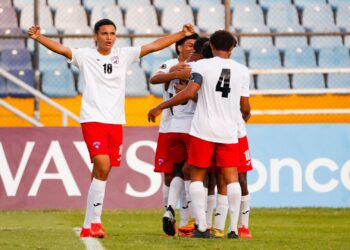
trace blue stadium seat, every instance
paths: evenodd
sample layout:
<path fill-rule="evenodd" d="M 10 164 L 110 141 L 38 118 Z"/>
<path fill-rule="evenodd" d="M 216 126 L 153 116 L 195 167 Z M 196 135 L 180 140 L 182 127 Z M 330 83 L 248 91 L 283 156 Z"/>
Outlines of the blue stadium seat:
<path fill-rule="evenodd" d="M 162 28 L 158 26 L 150 26 L 150 27 L 142 29 L 136 29 L 135 32 L 137 34 L 163 34 L 164 32 Z M 133 46 L 141 46 L 152 42 L 157 38 L 147 37 L 141 37 L 137 38 L 134 38 L 133 41 Z"/>
<path fill-rule="evenodd" d="M 279 28 L 292 27 L 299 26 L 299 22 L 298 15 L 297 11 L 295 7 L 289 3 L 288 4 L 284 4 L 278 3 L 280 4 L 274 4 L 270 6 L 267 15 L 267 25 L 273 30 L 275 30 Z"/>
<path fill-rule="evenodd" d="M 13 75 L 23 81 L 30 86 L 34 88 L 34 82 L 35 84 L 34 77 L 34 71 L 30 69 L 28 70 L 10 70 L 9 73 Z M 13 97 L 32 97 L 32 95 L 28 92 L 26 91 L 22 88 L 10 81 L 7 81 L 7 87 L 9 95 Z"/>
<path fill-rule="evenodd" d="M 131 39 L 129 38 L 124 38 L 118 37 L 116 42 L 115 45 L 115 46 L 120 47 L 126 47 L 131 46 Z M 123 26 L 118 26 L 117 29 L 117 35 L 120 34 L 129 34 L 129 32 L 127 28 Z"/>
<path fill-rule="evenodd" d="M 292 48 L 303 47 L 307 47 L 308 45 L 306 36 L 276 36 L 275 39 L 275 46 L 279 48 L 279 49 Z M 276 29 L 276 32 L 281 33 L 305 32 L 304 28 L 301 25 L 298 25 L 294 26 L 280 27 Z"/>
<path fill-rule="evenodd" d="M 341 46 L 343 45 L 342 38 L 341 36 L 311 36 L 310 41 L 310 46 L 311 46 L 318 49 L 323 47 L 336 46 Z M 333 27 L 321 27 L 313 28 L 312 31 L 315 32 L 339 32 L 339 28 L 335 26 L 331 26 Z"/>
<path fill-rule="evenodd" d="M 338 10 L 337 8 L 336 22 L 338 27 L 345 31 L 346 30 L 350 30 L 350 3 L 348 0 L 346 4 L 339 5 Z"/>
<path fill-rule="evenodd" d="M 0 4 L 0 8 L 3 7 L 12 7 L 12 1 L 10 0 L 1 0 Z"/>
<path fill-rule="evenodd" d="M 291 5 L 291 1 L 289 0 L 259 0 L 259 2 L 263 10 L 267 10 L 270 11 L 270 7 L 274 7 L 276 5 L 281 5 L 279 4 L 286 5 Z"/>
<path fill-rule="evenodd" d="M 292 85 L 293 89 L 324 89 L 325 87 L 325 83 L 323 74 L 294 74 L 292 77 Z"/>
<path fill-rule="evenodd" d="M 188 23 L 194 23 L 194 18 L 193 13 L 191 7 L 187 5 L 183 6 L 171 5 L 169 5 L 164 8 L 161 19 L 161 23 L 163 28 L 168 32 L 174 32 L 182 29 L 183 24 Z"/>
<path fill-rule="evenodd" d="M 274 47 L 270 47 L 268 48 L 251 48 L 249 51 L 249 67 L 255 69 L 277 68 L 281 68 L 282 66 L 280 57 L 278 49 Z"/>
<path fill-rule="evenodd" d="M 163 96 L 164 84 L 150 84 L 150 93 L 156 96 L 157 97 L 161 97 Z"/>
<path fill-rule="evenodd" d="M 338 6 L 339 7 L 342 5 L 349 5 L 349 0 L 328 0 L 328 2 L 332 7 L 334 10 L 338 10 Z"/>
<path fill-rule="evenodd" d="M 90 38 L 64 38 L 63 41 L 63 45 L 64 45 L 71 48 L 94 48 L 96 47 L 94 39 L 92 37 Z M 92 36 L 93 32 L 92 29 L 89 27 L 82 27 L 80 28 L 69 28 L 64 30 L 64 34 L 91 34 Z"/>
<path fill-rule="evenodd" d="M 294 0 L 294 3 L 299 10 L 304 10 L 305 7 L 319 5 L 326 4 L 326 0 Z"/>
<path fill-rule="evenodd" d="M 103 6 L 97 5 L 92 8 L 91 16 L 91 20 L 90 24 L 92 28 L 94 27 L 95 23 L 101 19 L 102 19 L 106 18 L 111 20 L 115 23 L 117 27 L 117 31 L 118 31 L 120 26 L 123 26 L 123 17 L 122 12 L 120 6 L 113 5 Z"/>
<path fill-rule="evenodd" d="M 75 6 L 79 6 L 80 4 L 80 0 L 47 0 L 48 4 L 53 10 L 57 10 L 59 8 L 67 8 Z"/>
<path fill-rule="evenodd" d="M 142 68 L 136 63 L 129 65 L 127 72 L 126 81 L 126 96 L 133 97 L 138 97 L 147 96 L 150 94 L 147 88 L 146 76 Z"/>
<path fill-rule="evenodd" d="M 329 5 L 323 4 L 318 4 L 320 5 L 315 5 L 305 6 L 303 13 L 302 21 L 303 25 L 308 31 L 312 29 L 319 28 L 325 29 L 326 28 L 335 26 L 332 9 Z"/>
<path fill-rule="evenodd" d="M 151 27 L 158 26 L 157 16 L 155 8 L 152 6 L 130 6 L 127 11 L 125 17 L 125 26 L 132 31 L 136 29 L 142 29 Z"/>
<path fill-rule="evenodd" d="M 245 49 L 256 48 L 254 47 L 261 48 L 273 47 L 272 38 L 272 37 L 267 36 L 265 37 L 241 37 L 240 42 L 240 46 Z M 242 29 L 242 33 L 271 33 L 269 28 L 266 26 L 257 26 L 259 27 L 254 27 L 250 28 L 246 27 Z"/>
<path fill-rule="evenodd" d="M 5 79 L 2 77 L 0 77 L 0 97 L 4 97 L 8 96 L 7 84 L 6 83 Z"/>
<path fill-rule="evenodd" d="M 169 5 L 169 4 L 174 5 L 182 6 L 187 4 L 186 1 L 187 0 L 173 0 L 169 1 L 159 0 L 153 0 L 153 4 L 157 10 L 162 11 L 163 11 L 163 9 Z"/>
<path fill-rule="evenodd" d="M 260 74 L 262 75 L 257 75 L 257 89 L 260 90 L 277 90 L 290 89 L 290 87 L 289 78 L 287 74 Z"/>
<path fill-rule="evenodd" d="M 7 7 L 0 7 L 0 28 L 14 28 L 18 27 L 18 23 L 16 13 L 15 8 L 11 6 Z"/>
<path fill-rule="evenodd" d="M 27 7 L 22 9 L 20 17 L 20 26 L 23 30 L 27 31 L 34 23 L 34 8 L 33 6 L 29 6 Z M 40 6 L 39 11 L 40 11 L 39 20 L 39 24 L 41 28 L 48 28 L 53 26 L 53 19 L 52 14 L 50 10 L 47 6 Z"/>
<path fill-rule="evenodd" d="M 244 50 L 240 47 L 235 47 L 232 52 L 231 55 L 231 59 L 232 59 L 244 65 L 247 65 L 247 63 Z"/>
<path fill-rule="evenodd" d="M 73 97 L 77 95 L 77 94 L 74 81 L 73 74 L 70 69 L 66 69 L 64 70 L 49 70 L 43 71 L 42 82 L 41 88 L 43 93 L 51 97 Z"/>
<path fill-rule="evenodd" d="M 129 7 L 138 6 L 149 6 L 151 5 L 150 0 L 117 0 L 118 4 L 121 8 L 123 11 L 127 11 Z"/>
<path fill-rule="evenodd" d="M 209 33 L 212 33 L 219 29 L 224 29 L 225 27 L 225 9 L 223 5 L 221 4 L 209 4 L 207 5 L 203 5 L 199 7 L 197 18 L 197 25 L 200 29 L 201 31 Z"/>
<path fill-rule="evenodd" d="M 55 53 L 42 46 L 41 46 L 39 52 L 40 50 L 39 59 L 39 68 L 41 71 L 56 70 L 64 70 L 68 68 L 67 63 L 67 61 L 65 57 Z"/>
<path fill-rule="evenodd" d="M 34 0 L 13 0 L 13 3 L 16 9 L 22 10 L 29 7 L 29 8 L 33 6 L 34 6 Z M 46 1 L 43 1 L 41 0 L 36 2 L 40 3 L 39 4 L 39 6 L 46 6 Z"/>
<path fill-rule="evenodd" d="M 13 38 L 15 39 L 0 39 L 0 51 L 6 49 L 18 49 L 25 48 L 24 41 L 24 39 L 19 39 Z M 6 35 L 10 36 L 13 35 L 21 35 L 23 34 L 21 29 L 19 28 L 14 28 L 10 29 L 0 29 L 0 35 Z"/>
<path fill-rule="evenodd" d="M 90 11 L 94 8 L 96 7 L 111 6 L 115 5 L 115 0 L 97 0 L 99 1 L 93 0 L 83 0 L 83 4 L 88 11 Z"/>
<path fill-rule="evenodd" d="M 310 47 L 305 47 L 301 48 L 286 48 L 284 58 L 284 67 L 289 68 L 312 68 L 316 67 L 316 59 L 314 49 Z"/>
<path fill-rule="evenodd" d="M 233 27 L 239 31 L 244 28 L 249 28 L 262 26 L 264 23 L 263 13 L 262 10 L 259 5 L 255 4 L 239 4 L 235 5 L 234 10 L 232 17 L 232 23 Z"/>
<path fill-rule="evenodd" d="M 319 51 L 319 67 L 332 68 L 336 67 L 345 68 L 350 68 L 350 60 L 349 51 L 346 47 L 342 46 L 340 47 L 333 47 L 321 48 Z"/>
<path fill-rule="evenodd" d="M 232 0 L 230 1 L 231 5 L 231 10 L 235 10 L 234 9 L 237 4 L 247 4 L 251 5 L 254 4 L 252 5 L 256 4 L 256 0 Z"/>
<path fill-rule="evenodd" d="M 10 50 L 4 50 L 1 54 L 1 61 L 0 59 L 1 64 L 0 65 L 6 70 L 21 70 L 32 69 L 32 62 L 30 54 L 28 50 L 26 49 L 14 49 Z"/>
<path fill-rule="evenodd" d="M 54 35 L 58 34 L 58 32 L 56 28 L 52 27 L 47 27 L 49 28 L 41 28 L 41 34 L 48 35 Z M 32 39 L 27 39 L 27 49 L 31 52 L 35 51 L 34 50 L 34 40 Z M 59 39 L 55 38 L 51 38 L 54 40 L 59 42 Z"/>
<path fill-rule="evenodd" d="M 141 65 L 147 75 L 150 75 L 166 61 L 174 57 L 170 48 L 165 48 L 163 50 L 151 53 L 141 59 Z"/>
<path fill-rule="evenodd" d="M 221 0 L 189 0 L 189 5 L 193 8 L 191 9 L 195 12 L 197 12 L 201 6 L 216 5 L 217 5 L 221 4 Z"/>
<path fill-rule="evenodd" d="M 350 88 L 350 74 L 348 73 L 341 74 L 337 74 L 331 73 L 333 74 L 328 74 L 328 78 L 327 82 L 328 88 Z"/>
<path fill-rule="evenodd" d="M 67 5 L 69 6 L 68 8 L 66 4 L 65 6 L 61 6 L 57 8 L 55 16 L 55 25 L 57 29 L 62 30 L 69 28 L 77 28 L 84 27 L 88 26 L 87 20 L 87 16 L 84 7 L 80 5 Z"/>

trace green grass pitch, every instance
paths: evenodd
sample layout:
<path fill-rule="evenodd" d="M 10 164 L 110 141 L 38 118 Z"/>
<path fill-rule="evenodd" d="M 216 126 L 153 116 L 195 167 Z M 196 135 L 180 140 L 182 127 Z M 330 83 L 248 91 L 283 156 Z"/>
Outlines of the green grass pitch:
<path fill-rule="evenodd" d="M 250 221 L 250 229 L 253 236 L 253 240 L 203 239 L 197 239 L 173 237 L 164 237 L 161 224 L 162 210 L 105 210 L 103 214 L 103 222 L 108 238 L 100 240 L 105 249 L 186 249 L 318 249 L 350 249 L 350 209 L 327 209 L 321 208 L 289 209 L 253 209 Z M 0 211 L 0 249 L 4 250 L 11 249 L 35 249 L 39 250 L 50 249 L 85 249 L 84 245 L 74 232 L 72 228 L 81 226 L 83 219 L 83 210 L 29 210 L 27 211 Z"/>

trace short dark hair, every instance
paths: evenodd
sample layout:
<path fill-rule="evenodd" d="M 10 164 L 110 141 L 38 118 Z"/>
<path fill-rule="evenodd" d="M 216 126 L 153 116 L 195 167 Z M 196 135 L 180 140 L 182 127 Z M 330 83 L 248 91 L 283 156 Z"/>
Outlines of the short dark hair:
<path fill-rule="evenodd" d="M 204 59 L 205 58 L 210 58 L 214 57 L 213 52 L 212 54 L 212 49 L 211 49 L 209 41 L 207 41 L 203 46 L 201 53 Z"/>
<path fill-rule="evenodd" d="M 109 19 L 103 19 L 99 20 L 99 21 L 95 23 L 94 28 L 94 32 L 97 34 L 99 30 L 100 27 L 104 25 L 113 25 L 116 30 L 116 26 L 114 22 Z"/>
<path fill-rule="evenodd" d="M 203 47 L 205 43 L 209 41 L 209 38 L 205 37 L 200 37 L 195 41 L 194 46 L 194 53 L 201 54 L 202 50 Z"/>
<path fill-rule="evenodd" d="M 237 45 L 237 41 L 231 33 L 227 31 L 223 30 L 219 30 L 215 32 L 210 36 L 210 43 L 215 49 L 225 51 L 229 51 L 229 50 Z"/>
<path fill-rule="evenodd" d="M 184 44 L 185 42 L 186 41 L 190 39 L 192 39 L 197 40 L 199 37 L 200 36 L 196 33 L 193 34 L 185 37 L 175 43 L 175 47 L 177 55 L 179 55 L 179 52 L 177 47 L 180 45 Z"/>

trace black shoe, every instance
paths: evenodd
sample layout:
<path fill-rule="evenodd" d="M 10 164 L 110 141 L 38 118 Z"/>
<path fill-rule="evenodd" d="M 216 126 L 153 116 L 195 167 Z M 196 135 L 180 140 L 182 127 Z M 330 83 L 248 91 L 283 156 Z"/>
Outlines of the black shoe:
<path fill-rule="evenodd" d="M 210 231 L 207 229 L 206 231 L 202 232 L 197 229 L 193 232 L 192 237 L 195 238 L 210 238 Z"/>
<path fill-rule="evenodd" d="M 234 231 L 230 231 L 232 232 L 229 232 L 227 236 L 229 240 L 230 239 L 238 239 L 239 237 Z"/>
<path fill-rule="evenodd" d="M 175 223 L 176 222 L 175 217 L 175 213 L 171 206 L 169 206 L 165 212 L 162 219 L 163 223 L 163 231 L 168 235 L 173 236 L 176 234 Z"/>

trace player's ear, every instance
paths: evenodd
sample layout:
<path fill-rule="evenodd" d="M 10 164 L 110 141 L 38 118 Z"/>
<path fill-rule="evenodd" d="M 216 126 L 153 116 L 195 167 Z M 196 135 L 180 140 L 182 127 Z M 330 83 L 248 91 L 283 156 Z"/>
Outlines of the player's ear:
<path fill-rule="evenodd" d="M 181 53 L 183 48 L 182 47 L 181 45 L 178 45 L 177 48 L 179 52 L 180 53 Z"/>
<path fill-rule="evenodd" d="M 95 41 L 96 43 L 97 41 L 97 35 L 94 31 L 93 38 Z"/>

